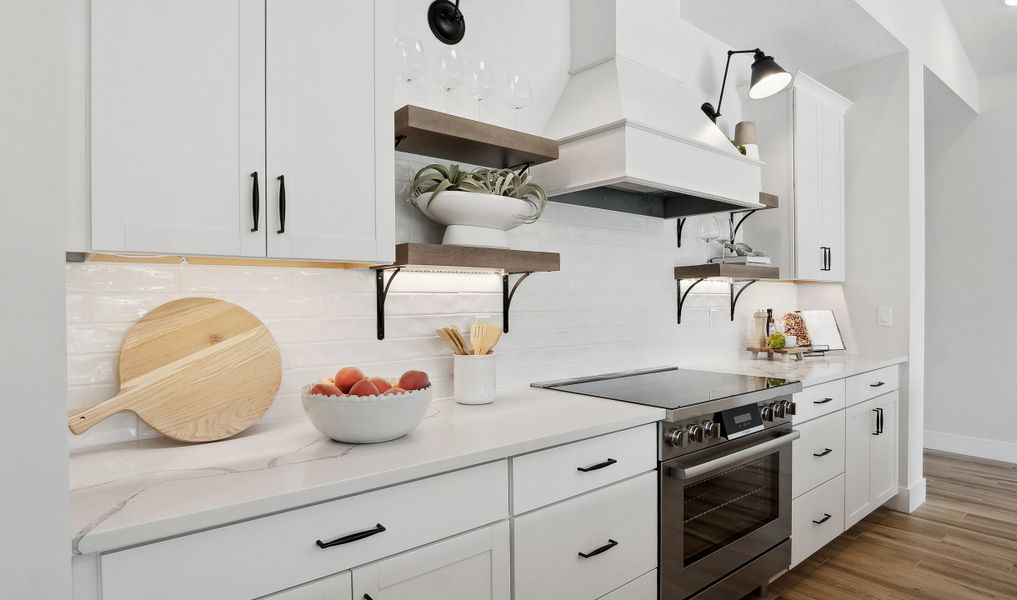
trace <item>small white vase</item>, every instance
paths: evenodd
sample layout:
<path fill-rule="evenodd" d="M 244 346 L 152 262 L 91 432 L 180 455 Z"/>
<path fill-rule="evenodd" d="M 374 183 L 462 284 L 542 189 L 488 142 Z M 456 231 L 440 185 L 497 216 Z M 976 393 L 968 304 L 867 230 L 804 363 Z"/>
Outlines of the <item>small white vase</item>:
<path fill-rule="evenodd" d="M 533 211 L 533 207 L 524 200 L 492 194 L 478 193 L 455 190 L 451 191 L 446 190 L 440 193 L 428 204 L 428 195 L 423 196 L 417 199 L 418 208 L 430 219 L 447 226 L 443 240 L 443 244 L 501 248 L 508 248 L 508 240 L 505 232 L 525 223 Z"/>
<path fill-rule="evenodd" d="M 494 353 L 485 355 L 454 355 L 454 383 L 454 396 L 457 403 L 469 405 L 490 404 L 495 400 L 496 390 L 496 366 Z"/>

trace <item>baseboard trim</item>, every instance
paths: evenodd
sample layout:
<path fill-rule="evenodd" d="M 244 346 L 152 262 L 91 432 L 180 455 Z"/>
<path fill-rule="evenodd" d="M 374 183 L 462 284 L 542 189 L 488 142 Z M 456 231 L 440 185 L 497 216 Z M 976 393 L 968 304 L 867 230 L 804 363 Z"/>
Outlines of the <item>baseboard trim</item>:
<path fill-rule="evenodd" d="M 1017 444 L 1013 443 L 940 432 L 924 431 L 924 447 L 928 449 L 986 459 L 1013 463 L 1017 463 Z"/>
<path fill-rule="evenodd" d="M 885 506 L 895 511 L 907 513 L 912 513 L 926 501 L 926 480 L 924 477 L 907 487 L 900 487 L 897 495 L 886 502 Z"/>

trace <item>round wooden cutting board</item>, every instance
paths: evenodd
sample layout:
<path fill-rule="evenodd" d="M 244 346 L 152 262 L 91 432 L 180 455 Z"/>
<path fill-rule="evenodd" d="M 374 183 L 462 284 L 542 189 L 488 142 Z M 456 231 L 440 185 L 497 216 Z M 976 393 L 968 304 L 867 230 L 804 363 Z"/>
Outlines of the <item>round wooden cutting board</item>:
<path fill-rule="evenodd" d="M 135 324 L 125 338 L 119 361 L 120 391 L 117 396 L 90 408 L 69 414 L 68 427 L 76 434 L 83 433 L 107 417 L 126 410 L 134 412 L 150 426 L 172 439 L 189 442 L 215 441 L 235 435 L 256 423 L 270 406 L 279 388 L 281 379 L 281 357 L 273 337 L 261 321 L 245 309 L 225 301 L 207 298 L 186 298 L 164 304 L 153 310 Z"/>

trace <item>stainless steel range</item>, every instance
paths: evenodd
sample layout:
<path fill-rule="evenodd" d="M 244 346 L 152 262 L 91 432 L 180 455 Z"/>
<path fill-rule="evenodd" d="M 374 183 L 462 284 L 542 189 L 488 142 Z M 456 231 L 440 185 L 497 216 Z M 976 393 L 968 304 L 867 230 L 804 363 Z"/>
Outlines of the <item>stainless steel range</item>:
<path fill-rule="evenodd" d="M 665 408 L 668 417 L 659 424 L 659 599 L 664 600 L 729 600 L 739 598 L 767 584 L 770 579 L 790 565 L 791 501 L 791 442 L 800 435 L 790 426 L 795 407 L 790 396 L 803 388 L 799 382 L 674 368 L 667 368 L 537 384 L 533 386 Z"/>

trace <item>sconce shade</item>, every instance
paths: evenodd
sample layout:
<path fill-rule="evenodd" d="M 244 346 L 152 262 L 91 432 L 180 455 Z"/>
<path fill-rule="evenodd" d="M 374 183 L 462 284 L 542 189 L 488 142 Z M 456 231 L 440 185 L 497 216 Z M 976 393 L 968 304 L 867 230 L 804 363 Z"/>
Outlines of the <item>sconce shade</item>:
<path fill-rule="evenodd" d="M 792 80 L 792 76 L 776 63 L 772 56 L 767 56 L 760 52 L 756 52 L 754 61 L 751 68 L 751 80 L 749 92 L 750 98 L 755 99 L 766 98 L 775 94 L 787 87 Z"/>

